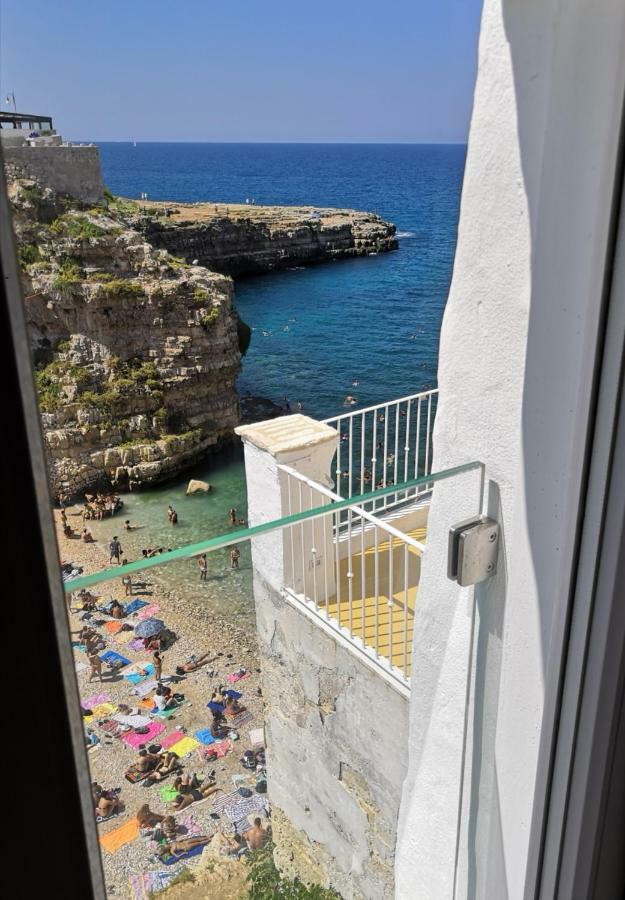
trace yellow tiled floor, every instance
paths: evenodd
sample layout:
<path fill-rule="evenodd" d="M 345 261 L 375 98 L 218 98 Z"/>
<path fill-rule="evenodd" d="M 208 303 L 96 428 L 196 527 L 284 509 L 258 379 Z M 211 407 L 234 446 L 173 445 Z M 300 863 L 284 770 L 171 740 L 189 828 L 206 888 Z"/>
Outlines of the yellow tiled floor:
<path fill-rule="evenodd" d="M 378 544 L 378 565 L 377 598 L 373 547 L 364 550 L 364 591 L 363 586 L 363 553 L 353 552 L 351 561 L 352 579 L 351 630 L 354 635 L 364 639 L 366 645 L 376 650 L 376 620 L 377 624 L 377 650 L 379 655 L 389 659 L 392 651 L 392 662 L 409 676 L 413 631 L 413 620 L 420 573 L 420 554 L 409 546 L 407 556 L 408 570 L 406 579 L 404 544 L 398 539 L 393 539 L 393 547 L 387 540 Z M 328 601 L 328 614 L 346 628 L 350 628 L 348 562 L 346 557 L 340 561 L 340 591 Z M 425 527 L 409 532 L 409 536 L 423 543 L 425 539 Z M 389 604 L 389 588 L 391 563 L 393 575 L 392 604 Z M 359 544 L 360 537 L 355 536 L 351 545 L 355 548 Z M 392 649 L 390 637 L 392 632 Z"/>

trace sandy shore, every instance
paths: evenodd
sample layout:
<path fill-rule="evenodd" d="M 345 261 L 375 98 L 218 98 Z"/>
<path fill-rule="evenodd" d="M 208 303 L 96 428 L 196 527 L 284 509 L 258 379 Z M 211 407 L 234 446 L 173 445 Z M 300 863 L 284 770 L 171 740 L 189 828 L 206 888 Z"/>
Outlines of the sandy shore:
<path fill-rule="evenodd" d="M 184 694 L 184 703 L 169 720 L 155 742 L 179 728 L 190 735 L 211 723 L 211 713 L 206 707 L 213 691 L 242 665 L 250 675 L 234 686 L 244 694 L 240 702 L 253 714 L 253 719 L 239 727 L 239 738 L 226 756 L 210 764 L 201 762 L 194 752 L 183 758 L 184 772 L 203 774 L 211 768 L 216 768 L 217 784 L 222 790 L 215 799 L 236 789 L 231 776 L 250 774 L 239 762 L 243 752 L 250 748 L 249 731 L 263 726 L 263 701 L 259 695 L 260 679 L 255 635 L 213 616 L 205 603 L 184 601 L 159 586 L 157 569 L 146 572 L 144 584 L 131 595 L 161 607 L 157 615 L 179 636 L 173 646 L 164 652 L 163 679 L 174 674 L 176 666 L 186 662 L 192 654 L 201 655 L 210 650 L 213 655 L 222 654 L 216 661 L 172 684 L 173 690 Z M 124 809 L 121 815 L 98 826 L 101 836 L 131 820 L 140 806 L 146 802 L 154 812 L 167 813 L 159 785 L 148 787 L 129 784 L 123 774 L 138 753 L 119 739 L 108 737 L 95 718 L 91 725 L 101 739 L 99 747 L 89 753 L 92 778 L 107 789 L 120 788 Z M 148 839 L 140 836 L 114 853 L 102 851 L 108 896 L 136 896 L 129 892 L 129 876 L 165 868 L 156 861 Z M 108 550 L 97 542 L 86 544 L 79 540 L 65 538 L 60 527 L 60 514 L 55 513 L 62 562 L 72 561 L 89 573 L 108 566 Z M 120 675 L 111 675 L 105 666 L 102 685 L 97 679 L 89 683 L 89 665 L 77 673 L 81 700 L 105 691 L 113 704 L 137 705 L 139 699 L 131 694 L 132 685 Z M 193 805 L 176 816 L 178 822 L 192 813 L 202 834 L 212 834 L 218 828 L 230 833 L 233 827 L 226 817 L 212 818 L 213 802 L 211 797 L 207 802 Z M 106 631 L 104 623 L 97 628 L 108 647 L 134 662 L 148 662 L 151 655 L 129 649 L 128 645 Z M 99 586 L 103 602 L 114 596 L 123 603 L 128 601 L 120 580 Z M 81 612 L 71 607 L 69 614 L 70 630 L 76 633 L 83 624 Z M 237 872 L 228 879 L 230 896 L 236 896 L 242 873 Z M 175 873 L 186 864 L 191 870 L 201 865 L 198 855 L 187 862 L 168 868 Z M 78 507 L 68 510 L 68 521 L 77 529 L 80 521 Z M 85 654 L 77 649 L 74 657 L 79 669 L 87 663 Z M 135 615 L 127 620 L 133 626 L 138 620 Z M 247 782 L 253 787 L 251 776 Z M 236 868 L 245 868 L 241 862 Z"/>

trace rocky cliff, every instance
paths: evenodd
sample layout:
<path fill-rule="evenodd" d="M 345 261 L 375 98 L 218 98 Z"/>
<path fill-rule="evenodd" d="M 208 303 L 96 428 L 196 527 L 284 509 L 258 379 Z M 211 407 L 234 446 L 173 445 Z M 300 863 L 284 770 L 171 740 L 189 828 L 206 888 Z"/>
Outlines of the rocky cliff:
<path fill-rule="evenodd" d="M 231 436 L 240 416 L 235 385 L 241 359 L 231 279 L 197 266 L 191 266 L 150 245 L 138 231 L 127 226 L 127 209 L 114 201 L 91 209 L 62 197 L 34 181 L 9 177 L 9 191 L 14 210 L 27 317 L 36 367 L 36 378 L 52 489 L 76 494 L 105 481 L 124 487 L 150 483 L 169 477 L 202 457 L 209 449 Z"/>
<path fill-rule="evenodd" d="M 143 217 L 137 222 L 150 243 L 190 262 L 195 260 L 213 270 L 234 276 L 256 274 L 278 269 L 368 255 L 397 249 L 396 228 L 375 214 L 343 209 L 312 209 L 308 207 L 278 207 L 246 205 L 204 204 L 159 204 L 144 205 Z"/>

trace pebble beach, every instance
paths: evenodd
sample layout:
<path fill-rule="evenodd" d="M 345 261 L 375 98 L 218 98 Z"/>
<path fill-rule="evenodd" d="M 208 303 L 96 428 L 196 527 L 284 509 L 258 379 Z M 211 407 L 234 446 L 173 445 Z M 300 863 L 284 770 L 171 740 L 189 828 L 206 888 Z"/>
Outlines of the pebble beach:
<path fill-rule="evenodd" d="M 118 622 L 98 612 L 85 621 L 83 610 L 70 603 L 68 617 L 73 642 L 84 623 L 94 626 L 109 650 L 119 654 L 131 664 L 148 664 L 152 654 L 140 649 L 132 650 L 133 630 L 149 609 L 178 637 L 163 653 L 162 682 L 185 698 L 167 719 L 152 716 L 140 704 L 141 683 L 135 686 L 124 676 L 125 666 L 117 670 L 103 666 L 102 679 L 89 681 L 91 672 L 87 657 L 78 645 L 73 648 L 81 703 L 90 706 L 99 695 L 104 694 L 86 724 L 100 740 L 88 753 L 92 779 L 108 790 L 120 789 L 121 813 L 97 826 L 101 839 L 134 820 L 138 809 L 147 803 L 152 811 L 164 816 L 171 813 L 163 796 L 164 787 L 173 783 L 173 776 L 149 787 L 126 780 L 125 771 L 136 759 L 138 750 L 126 742 L 132 731 L 113 737 L 108 730 L 121 703 L 131 707 L 161 727 L 149 743 L 168 742 L 176 737 L 193 739 L 181 762 L 185 776 L 197 772 L 201 777 L 214 768 L 218 792 L 176 814 L 180 839 L 197 835 L 212 835 L 218 830 L 230 836 L 259 814 L 266 821 L 268 810 L 247 814 L 239 822 L 231 811 L 242 805 L 236 790 L 248 787 L 253 805 L 267 798 L 255 792 L 255 774 L 242 766 L 241 756 L 252 747 L 251 731 L 256 742 L 263 727 L 263 702 L 260 690 L 260 674 L 255 632 L 215 613 L 201 595 L 203 584 L 198 580 L 197 602 L 186 593 L 184 599 L 160 583 L 158 567 L 135 576 L 131 595 L 127 597 L 120 579 L 99 585 L 91 592 L 98 595 L 98 607 L 113 598 L 125 605 L 137 598 L 147 605 L 120 622 L 131 627 L 114 633 Z M 185 867 L 192 871 L 205 869 L 209 851 L 165 868 L 155 855 L 156 845 L 148 835 L 139 834 L 112 852 L 106 841 L 101 852 L 108 896 L 142 900 L 157 892 Z M 212 762 L 199 757 L 209 749 L 194 738 L 195 733 L 210 726 L 212 717 L 207 705 L 213 692 L 221 685 L 239 690 L 246 712 L 232 720 L 232 737 L 218 743 L 221 756 Z M 96 540 L 92 543 L 64 536 L 59 511 L 54 512 L 61 563 L 72 563 L 87 574 L 109 566 L 108 545 L 98 539 L 97 523 L 89 523 Z M 228 891 L 223 896 L 244 896 L 245 863 L 232 861 L 227 879 Z M 211 662 L 192 673 L 177 677 L 175 668 L 210 651 Z M 67 520 L 77 535 L 82 525 L 79 506 L 67 508 Z M 233 684 L 228 677 L 245 669 L 245 677 Z M 142 742 L 139 733 L 133 741 Z"/>

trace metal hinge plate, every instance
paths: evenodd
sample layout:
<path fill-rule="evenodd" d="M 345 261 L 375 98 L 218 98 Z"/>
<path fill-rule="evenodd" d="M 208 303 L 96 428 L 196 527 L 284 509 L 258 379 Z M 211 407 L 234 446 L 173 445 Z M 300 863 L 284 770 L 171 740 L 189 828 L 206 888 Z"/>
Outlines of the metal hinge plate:
<path fill-rule="evenodd" d="M 500 527 L 496 521 L 488 517 L 480 516 L 465 520 L 450 528 L 448 551 L 448 577 L 462 586 L 470 586 L 486 580 L 496 573 Z"/>

